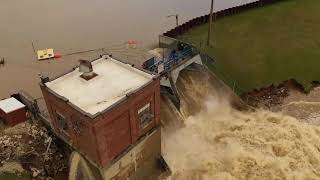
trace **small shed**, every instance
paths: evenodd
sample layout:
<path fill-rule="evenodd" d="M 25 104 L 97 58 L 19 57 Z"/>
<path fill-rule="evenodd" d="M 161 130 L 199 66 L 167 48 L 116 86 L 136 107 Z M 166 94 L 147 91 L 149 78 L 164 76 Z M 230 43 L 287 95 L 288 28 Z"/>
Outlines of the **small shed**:
<path fill-rule="evenodd" d="M 19 123 L 26 121 L 26 112 L 25 105 L 20 102 L 16 99 L 12 97 L 11 98 L 5 99 L 0 101 L 0 119 L 1 119 L 7 124 L 11 126 L 13 126 Z"/>

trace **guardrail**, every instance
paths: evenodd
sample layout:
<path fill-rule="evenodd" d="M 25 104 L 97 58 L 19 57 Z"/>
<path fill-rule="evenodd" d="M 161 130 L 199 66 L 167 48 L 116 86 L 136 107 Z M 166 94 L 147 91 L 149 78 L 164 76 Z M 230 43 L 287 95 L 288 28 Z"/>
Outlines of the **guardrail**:
<path fill-rule="evenodd" d="M 191 47 L 187 47 L 186 49 L 180 52 L 179 51 L 175 53 L 170 56 L 169 57 L 168 59 L 164 61 L 164 69 L 167 70 L 168 70 L 173 66 L 186 59 L 192 58 L 193 54 L 194 54 L 192 49 Z"/>
<path fill-rule="evenodd" d="M 170 53 L 167 57 L 161 58 L 163 59 L 153 57 L 149 59 L 143 63 L 143 68 L 149 71 L 158 73 L 158 66 L 162 64 L 163 64 L 163 68 L 166 72 L 183 61 L 186 60 L 193 58 L 195 55 L 199 54 L 199 52 L 195 46 L 194 48 L 194 46 L 169 37 L 161 36 L 160 35 L 160 39 L 166 39 L 166 38 L 170 40 L 170 42 L 164 43 L 162 47 L 167 47 L 165 48 L 169 49 Z"/>

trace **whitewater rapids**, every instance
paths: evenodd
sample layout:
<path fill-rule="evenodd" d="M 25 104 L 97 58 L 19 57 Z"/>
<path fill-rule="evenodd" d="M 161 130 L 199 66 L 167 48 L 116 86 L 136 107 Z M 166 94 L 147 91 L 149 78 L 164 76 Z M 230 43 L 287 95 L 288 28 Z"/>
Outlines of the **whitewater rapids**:
<path fill-rule="evenodd" d="M 229 102 L 229 97 L 224 96 L 215 91 L 210 92 L 206 89 L 206 94 L 200 96 L 203 98 L 201 107 L 198 112 L 184 118 L 183 125 L 175 128 L 171 127 L 165 127 L 163 131 L 162 145 L 164 157 L 172 171 L 172 175 L 167 179 L 176 180 L 246 180 L 252 179 L 261 180 L 286 179 L 291 180 L 320 179 L 320 127 L 302 122 L 292 117 L 277 113 L 259 110 L 254 112 L 245 112 L 236 110 L 232 108 Z M 195 73 L 189 73 L 182 75 L 184 80 L 188 79 L 199 78 L 201 76 L 194 77 Z M 190 89 L 193 87 L 189 87 L 185 89 Z"/>

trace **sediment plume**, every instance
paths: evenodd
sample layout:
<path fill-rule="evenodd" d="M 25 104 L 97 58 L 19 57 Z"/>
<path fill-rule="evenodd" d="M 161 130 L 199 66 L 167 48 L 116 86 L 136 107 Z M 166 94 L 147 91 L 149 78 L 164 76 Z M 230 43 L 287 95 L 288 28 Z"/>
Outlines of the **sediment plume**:
<path fill-rule="evenodd" d="M 310 124 L 302 122 L 290 116 L 285 115 L 281 113 L 275 113 L 263 110 L 257 110 L 253 112 L 235 110 L 229 103 L 229 96 L 225 96 L 212 89 L 213 93 L 205 89 L 206 95 L 201 105 L 195 104 L 199 111 L 195 113 L 194 111 L 184 118 L 183 126 L 176 128 L 170 128 L 166 127 L 163 129 L 162 148 L 164 157 L 172 171 L 172 175 L 167 179 L 174 180 L 246 180 L 251 179 L 262 180 L 285 179 L 293 180 L 312 179 L 320 179 L 320 127 Z M 191 87 L 184 87 L 189 90 Z M 183 109 L 192 109 L 192 107 Z"/>
<path fill-rule="evenodd" d="M 282 112 L 286 114 L 297 118 L 299 121 L 319 126 L 320 124 L 320 102 L 311 102 L 299 101 L 297 102 L 291 102 L 282 106 Z"/>
<path fill-rule="evenodd" d="M 206 104 L 206 109 L 194 116 L 188 117 L 185 121 L 184 127 L 174 131 L 164 133 L 163 148 L 164 155 L 173 173 L 170 179 L 227 179 L 225 180 L 234 179 L 244 180 L 251 179 L 267 180 L 274 179 L 320 179 L 320 127 L 311 125 L 297 121 L 295 118 L 265 111 L 247 112 L 240 112 L 230 108 L 227 102 L 219 102 L 215 101 L 214 97 L 210 97 Z"/>

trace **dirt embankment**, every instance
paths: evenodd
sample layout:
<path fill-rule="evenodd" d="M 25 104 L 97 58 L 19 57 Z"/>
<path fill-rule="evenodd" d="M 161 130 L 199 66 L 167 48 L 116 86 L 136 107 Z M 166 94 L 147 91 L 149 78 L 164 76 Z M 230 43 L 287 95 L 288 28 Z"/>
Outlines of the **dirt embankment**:
<path fill-rule="evenodd" d="M 0 133 L 0 174 L 4 172 L 22 174 L 27 174 L 33 179 L 43 179 L 52 178 L 59 179 L 59 177 L 66 177 L 68 169 L 68 155 L 57 139 L 50 135 L 46 128 L 37 123 L 31 124 L 29 121 L 15 126 L 3 129 Z"/>
<path fill-rule="evenodd" d="M 303 86 L 299 84 L 296 80 L 291 79 L 284 82 L 277 86 L 271 85 L 271 86 L 259 89 L 256 89 L 250 92 L 242 94 L 241 97 L 244 101 L 250 105 L 250 106 L 258 108 L 267 108 L 269 109 L 275 106 L 281 105 L 282 104 L 284 99 L 289 96 L 289 91 L 295 90 L 294 91 L 304 92 Z"/>
<path fill-rule="evenodd" d="M 303 87 L 296 81 L 291 79 L 282 83 L 278 86 L 271 86 L 250 92 L 243 95 L 242 99 L 248 102 L 248 104 L 254 107 L 267 109 L 276 112 L 281 112 L 287 115 L 293 116 L 299 120 L 316 125 L 320 125 L 320 88 L 319 83 L 314 82 L 314 88 L 309 92 L 305 92 Z"/>

